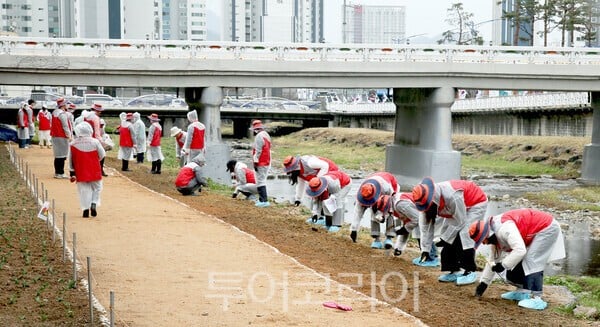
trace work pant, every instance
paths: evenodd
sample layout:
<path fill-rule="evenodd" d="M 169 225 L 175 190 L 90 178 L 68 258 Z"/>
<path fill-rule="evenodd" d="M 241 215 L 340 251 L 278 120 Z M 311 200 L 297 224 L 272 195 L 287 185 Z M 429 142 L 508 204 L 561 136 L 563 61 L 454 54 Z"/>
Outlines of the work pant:
<path fill-rule="evenodd" d="M 455 237 L 454 242 L 449 246 L 444 246 L 441 252 L 441 271 L 445 271 L 456 272 L 460 270 L 460 268 L 464 269 L 467 272 L 472 272 L 476 270 L 475 257 L 475 250 L 472 248 L 467 249 L 463 249 L 462 243 L 460 237 Z"/>
<path fill-rule="evenodd" d="M 67 158 L 55 158 L 54 161 L 54 166 L 55 174 L 59 175 L 63 175 L 64 173 L 64 167 L 66 159 Z"/>

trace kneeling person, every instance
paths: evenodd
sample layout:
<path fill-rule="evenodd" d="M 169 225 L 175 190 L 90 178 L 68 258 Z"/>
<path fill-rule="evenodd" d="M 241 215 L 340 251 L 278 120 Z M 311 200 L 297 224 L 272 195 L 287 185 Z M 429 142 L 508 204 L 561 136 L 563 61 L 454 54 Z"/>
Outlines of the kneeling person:
<path fill-rule="evenodd" d="M 175 183 L 176 189 L 183 195 L 194 195 L 196 191 L 201 192 L 201 186 L 208 186 L 206 179 L 203 175 L 201 167 L 205 166 L 205 158 L 203 154 L 199 154 L 194 158 L 181 168 L 176 178 Z"/>
<path fill-rule="evenodd" d="M 247 168 L 247 165 L 241 162 L 237 162 L 236 160 L 231 160 L 227 162 L 227 171 L 231 172 L 232 182 L 233 186 L 234 184 L 235 189 L 232 195 L 232 198 L 236 198 L 240 192 L 245 195 L 247 199 L 255 199 L 258 192 L 256 182 L 256 178 L 254 170 Z"/>

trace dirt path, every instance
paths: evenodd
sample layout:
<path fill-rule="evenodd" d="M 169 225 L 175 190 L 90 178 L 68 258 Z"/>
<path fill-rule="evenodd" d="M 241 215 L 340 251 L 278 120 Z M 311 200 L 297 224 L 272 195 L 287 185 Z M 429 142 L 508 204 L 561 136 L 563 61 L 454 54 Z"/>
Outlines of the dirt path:
<path fill-rule="evenodd" d="M 55 199 L 57 216 L 67 213 L 67 236 L 70 244 L 73 232 L 77 232 L 77 253 L 82 263 L 88 255 L 92 258 L 93 285 L 96 297 L 107 308 L 109 290 L 115 290 L 117 322 L 121 326 L 231 326 L 250 325 L 271 326 L 298 325 L 341 326 L 358 325 L 379 326 L 420 324 L 415 318 L 405 316 L 397 309 L 379 303 L 322 276 L 246 233 L 173 199 L 154 192 L 125 178 L 114 170 L 107 169 L 111 176 L 105 179 L 101 205 L 98 210 L 98 218 L 82 219 L 75 184 L 53 178 L 52 150 L 34 148 L 18 152 L 48 191 L 50 199 Z M 321 305 L 326 301 L 334 301 L 354 307 L 352 312 L 327 309 Z"/>

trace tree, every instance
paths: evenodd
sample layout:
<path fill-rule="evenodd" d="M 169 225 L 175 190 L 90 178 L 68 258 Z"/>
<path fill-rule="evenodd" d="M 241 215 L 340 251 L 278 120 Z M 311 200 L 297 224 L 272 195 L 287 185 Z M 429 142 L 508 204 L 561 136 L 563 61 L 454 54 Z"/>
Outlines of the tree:
<path fill-rule="evenodd" d="M 447 10 L 448 17 L 445 21 L 452 26 L 458 26 L 457 28 L 443 32 L 442 39 L 438 40 L 438 44 L 453 43 L 460 45 L 479 44 L 479 45 L 483 44 L 483 39 L 477 29 L 477 25 L 473 21 L 473 13 L 467 12 L 465 11 L 461 2 L 454 3 Z"/>
<path fill-rule="evenodd" d="M 540 6 L 537 0 L 515 0 L 513 3 L 513 8 L 504 11 L 502 17 L 510 21 L 513 28 L 513 45 L 517 45 L 525 41 L 528 45 L 533 46 L 535 32 L 534 28 L 540 12 Z"/>
<path fill-rule="evenodd" d="M 592 47 L 592 41 L 594 41 L 598 35 L 596 31 L 599 26 L 598 23 L 593 23 L 592 17 L 595 17 L 594 8 L 591 2 L 586 1 L 580 8 L 580 20 L 574 29 L 582 34 L 580 40 L 585 41 L 585 47 Z"/>
<path fill-rule="evenodd" d="M 571 44 L 574 40 L 574 34 L 576 27 L 582 23 L 581 10 L 587 0 L 557 0 L 556 5 L 558 20 L 558 25 L 561 30 L 561 46 L 565 47 L 566 40 L 568 34 Z"/>
<path fill-rule="evenodd" d="M 545 0 L 544 3 L 539 6 L 540 13 L 539 15 L 542 22 L 542 31 L 537 32 L 539 36 L 543 37 L 544 43 L 543 41 L 543 46 L 547 46 L 548 40 L 548 35 L 553 31 L 556 26 L 556 20 L 554 19 L 556 15 L 556 4 L 557 0 Z"/>

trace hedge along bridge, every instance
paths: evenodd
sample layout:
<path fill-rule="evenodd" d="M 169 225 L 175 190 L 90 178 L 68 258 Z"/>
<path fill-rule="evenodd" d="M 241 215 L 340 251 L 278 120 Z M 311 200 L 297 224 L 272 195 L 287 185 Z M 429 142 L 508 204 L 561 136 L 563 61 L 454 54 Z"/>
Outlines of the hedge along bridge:
<path fill-rule="evenodd" d="M 191 107 L 202 107 L 200 117 L 208 127 L 208 143 L 220 144 L 219 154 L 228 155 L 221 142 L 219 126 L 222 97 L 221 87 L 364 88 L 393 88 L 396 111 L 394 143 L 386 149 L 386 170 L 395 174 L 403 185 L 413 185 L 428 175 L 439 181 L 460 177 L 460 153 L 451 149 L 451 107 L 454 101 L 455 88 L 592 92 L 592 109 L 600 104 L 600 53 L 587 48 L 492 47 L 488 46 L 333 44 L 206 42 L 131 40 L 95 40 L 1 37 L 0 42 L 0 75 L 4 81 L 19 85 L 85 85 L 139 87 L 184 87 L 186 100 Z M 600 183 L 600 110 L 594 110 L 592 141 L 584 150 L 582 181 L 589 183 Z"/>

